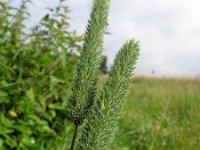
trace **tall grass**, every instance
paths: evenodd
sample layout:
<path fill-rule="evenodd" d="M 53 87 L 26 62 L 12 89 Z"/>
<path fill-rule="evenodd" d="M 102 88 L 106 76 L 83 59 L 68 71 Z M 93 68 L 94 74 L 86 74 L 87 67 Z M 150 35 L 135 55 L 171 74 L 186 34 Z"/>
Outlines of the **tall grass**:
<path fill-rule="evenodd" d="M 136 77 L 133 81 L 130 88 L 124 108 L 118 123 L 117 131 L 115 136 L 113 145 L 112 149 L 119 150 L 199 150 L 200 144 L 200 80 L 190 79 L 175 79 L 154 78 Z"/>

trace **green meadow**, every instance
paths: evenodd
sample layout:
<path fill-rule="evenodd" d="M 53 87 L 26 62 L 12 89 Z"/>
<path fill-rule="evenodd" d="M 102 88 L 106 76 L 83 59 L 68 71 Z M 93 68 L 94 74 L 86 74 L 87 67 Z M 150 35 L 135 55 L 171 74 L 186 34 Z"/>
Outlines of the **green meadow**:
<path fill-rule="evenodd" d="M 114 138 L 114 142 L 112 146 L 112 150 L 199 150 L 200 146 L 200 80 L 196 79 L 170 78 L 137 77 L 131 80 L 131 85 L 118 122 Z"/>

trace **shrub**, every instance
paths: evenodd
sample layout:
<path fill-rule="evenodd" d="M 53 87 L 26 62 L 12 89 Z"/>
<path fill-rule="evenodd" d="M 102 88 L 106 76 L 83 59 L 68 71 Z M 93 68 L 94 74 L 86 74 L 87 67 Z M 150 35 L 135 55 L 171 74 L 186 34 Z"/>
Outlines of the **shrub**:
<path fill-rule="evenodd" d="M 75 32 L 70 32 L 66 30 L 69 26 L 67 14 L 69 10 L 66 6 L 63 0 L 60 0 L 59 5 L 54 8 L 49 8 L 49 13 L 43 17 L 39 23 L 30 30 L 24 23 L 30 16 L 27 10 L 27 5 L 31 2 L 28 0 L 23 1 L 19 8 L 15 8 L 8 2 L 4 1 L 0 2 L 0 71 L 0 150 L 19 149 L 56 149 L 56 146 L 61 147 L 65 145 L 66 138 L 66 132 L 69 128 L 65 119 L 65 103 L 69 93 L 74 72 L 78 59 L 76 54 L 80 49 L 81 36 L 76 36 Z"/>

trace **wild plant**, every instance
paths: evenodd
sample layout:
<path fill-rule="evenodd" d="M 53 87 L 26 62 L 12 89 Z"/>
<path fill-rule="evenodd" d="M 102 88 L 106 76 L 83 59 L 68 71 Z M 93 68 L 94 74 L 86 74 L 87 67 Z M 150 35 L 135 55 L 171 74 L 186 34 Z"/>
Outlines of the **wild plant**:
<path fill-rule="evenodd" d="M 72 94 L 68 106 L 68 117 L 73 123 L 75 127 L 74 134 L 71 145 L 71 150 L 104 150 L 108 148 L 111 141 L 112 133 L 122 105 L 126 93 L 128 88 L 129 82 L 130 77 L 139 54 L 139 48 L 138 43 L 134 39 L 130 40 L 124 44 L 115 59 L 107 80 L 105 82 L 101 91 L 97 93 L 97 83 L 99 76 L 99 66 L 102 58 L 103 42 L 103 38 L 105 33 L 107 29 L 108 21 L 108 17 L 110 4 L 110 0 L 94 0 L 92 10 L 84 38 L 84 44 L 81 52 L 81 56 L 78 64 L 77 69 L 72 88 Z"/>

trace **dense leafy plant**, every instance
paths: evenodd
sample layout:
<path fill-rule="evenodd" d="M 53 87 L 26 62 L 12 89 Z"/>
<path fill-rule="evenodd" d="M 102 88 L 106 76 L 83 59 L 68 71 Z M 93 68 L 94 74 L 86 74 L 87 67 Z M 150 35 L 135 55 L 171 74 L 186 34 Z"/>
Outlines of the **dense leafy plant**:
<path fill-rule="evenodd" d="M 72 88 L 72 94 L 69 102 L 68 109 L 68 117 L 73 123 L 75 127 L 73 139 L 72 138 L 71 150 L 103 150 L 107 149 L 109 144 L 111 140 L 113 127 L 114 126 L 122 104 L 124 96 L 127 90 L 129 83 L 129 78 L 133 70 L 133 66 L 136 62 L 139 52 L 139 48 L 138 44 L 135 40 L 131 40 L 124 44 L 117 56 L 112 67 L 108 78 L 104 84 L 102 91 L 98 94 L 97 92 L 98 70 L 102 57 L 101 53 L 103 49 L 103 37 L 106 31 L 107 25 L 108 14 L 109 12 L 110 0 L 94 0 L 93 8 L 90 17 L 89 23 L 85 34 L 83 50 L 81 52 L 81 57 L 78 65 L 76 74 Z M 81 127 L 80 133 L 77 131 Z M 78 137 L 78 140 L 75 139 Z"/>
<path fill-rule="evenodd" d="M 24 0 L 19 8 L 15 8 L 7 1 L 1 1 L 0 4 L 0 85 L 0 150 L 19 149 L 57 149 L 65 146 L 66 140 L 66 131 L 70 129 L 65 119 L 65 103 L 70 91 L 71 83 L 78 58 L 76 54 L 80 49 L 81 36 L 76 36 L 75 32 L 70 32 L 66 29 L 69 27 L 68 18 L 66 14 L 69 10 L 66 6 L 64 1 L 60 0 L 59 5 L 54 8 L 49 8 L 49 13 L 42 18 L 38 25 L 31 29 L 28 29 L 24 23 L 30 16 L 27 10 L 27 6 L 32 1 Z"/>

